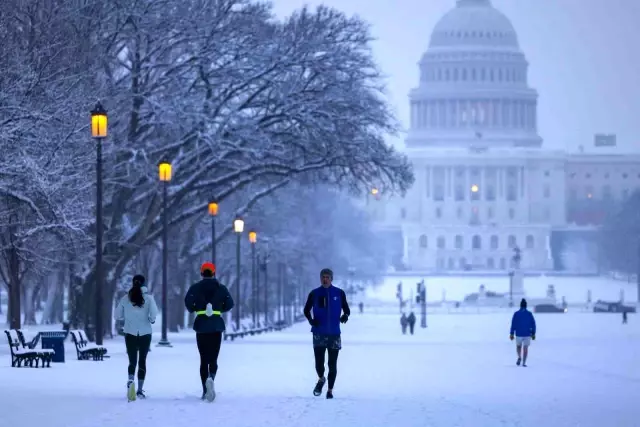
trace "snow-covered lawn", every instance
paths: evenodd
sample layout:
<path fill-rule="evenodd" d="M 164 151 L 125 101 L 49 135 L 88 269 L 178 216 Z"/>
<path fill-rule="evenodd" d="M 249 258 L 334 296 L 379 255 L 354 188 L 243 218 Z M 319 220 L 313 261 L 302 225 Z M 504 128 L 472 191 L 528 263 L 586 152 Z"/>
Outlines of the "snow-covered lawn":
<path fill-rule="evenodd" d="M 578 313 L 538 315 L 538 338 L 533 344 L 528 368 L 515 367 L 515 350 L 508 338 L 510 313 L 457 315 L 436 314 L 429 317 L 429 329 L 418 329 L 415 336 L 401 336 L 397 315 L 354 314 L 343 330 L 343 344 L 333 402 L 311 396 L 315 378 L 309 327 L 301 324 L 280 333 L 272 333 L 223 344 L 217 381 L 218 398 L 211 404 L 199 401 L 198 357 L 193 333 L 171 335 L 174 348 L 153 348 L 148 360 L 147 401 L 125 402 L 126 360 L 122 338 L 105 341 L 113 357 L 105 362 L 78 362 L 67 343 L 67 362 L 48 369 L 10 369 L 8 355 L 0 353 L 0 425 L 28 427 L 162 427 L 216 425 L 227 427 L 298 427 L 355 427 L 521 426 L 526 427 L 630 427 L 640 425 L 636 406 L 640 398 L 640 317 L 630 314 L 628 325 L 622 325 L 620 315 Z"/>

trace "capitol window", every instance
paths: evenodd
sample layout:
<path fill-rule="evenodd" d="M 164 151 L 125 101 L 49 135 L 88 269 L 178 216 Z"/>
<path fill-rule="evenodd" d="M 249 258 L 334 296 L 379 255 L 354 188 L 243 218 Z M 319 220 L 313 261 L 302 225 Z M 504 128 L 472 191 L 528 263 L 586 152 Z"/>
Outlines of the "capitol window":
<path fill-rule="evenodd" d="M 419 239 L 419 244 L 420 248 L 427 248 L 428 246 L 428 239 L 426 235 L 421 235 Z"/>
<path fill-rule="evenodd" d="M 533 249 L 534 247 L 534 238 L 532 235 L 528 235 L 526 238 L 526 248 L 529 249 Z"/>
<path fill-rule="evenodd" d="M 442 217 L 442 213 L 441 208 L 437 207 L 439 208 L 436 208 L 435 215 L 436 213 L 436 218 L 440 219 Z"/>
<path fill-rule="evenodd" d="M 551 192 L 549 184 L 545 184 L 543 194 L 544 192 L 544 198 L 550 198 L 550 192 Z"/>
<path fill-rule="evenodd" d="M 515 218 L 515 210 L 513 208 L 509 208 L 508 215 L 509 215 L 509 219 L 512 220 Z"/>
<path fill-rule="evenodd" d="M 482 249 L 482 246 L 481 237 L 477 235 L 474 235 L 472 239 L 472 249 L 477 250 L 478 250 Z"/>
<path fill-rule="evenodd" d="M 436 184 L 434 187 L 434 200 L 437 201 L 443 201 L 444 199 L 444 186 L 441 184 Z"/>
<path fill-rule="evenodd" d="M 487 261 L 487 265 L 488 269 L 494 269 L 495 267 L 494 263 L 494 259 L 492 258 L 488 258 Z"/>
<path fill-rule="evenodd" d="M 488 185 L 486 191 L 486 200 L 489 201 L 494 201 L 495 199 L 495 190 L 494 186 L 490 185 Z"/>
<path fill-rule="evenodd" d="M 493 250 L 497 250 L 499 245 L 499 243 L 498 236 L 494 235 L 490 237 L 490 248 Z"/>
<path fill-rule="evenodd" d="M 439 236 L 437 239 L 437 245 L 438 249 L 445 249 L 445 239 L 443 236 Z"/>
<path fill-rule="evenodd" d="M 455 238 L 455 249 L 459 250 L 463 249 L 463 237 L 460 235 L 456 235 Z"/>
<path fill-rule="evenodd" d="M 511 249 L 512 248 L 516 247 L 517 243 L 516 237 L 512 235 L 509 235 L 508 238 L 508 245 Z"/>

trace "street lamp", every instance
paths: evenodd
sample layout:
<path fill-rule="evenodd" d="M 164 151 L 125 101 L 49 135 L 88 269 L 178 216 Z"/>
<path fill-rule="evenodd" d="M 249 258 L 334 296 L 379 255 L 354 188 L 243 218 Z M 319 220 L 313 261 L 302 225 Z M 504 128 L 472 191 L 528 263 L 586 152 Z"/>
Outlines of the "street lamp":
<path fill-rule="evenodd" d="M 104 331 L 102 310 L 103 300 L 103 268 L 102 264 L 103 240 L 103 217 L 102 194 L 103 190 L 102 175 L 102 140 L 107 137 L 108 119 L 107 112 L 99 101 L 91 112 L 91 133 L 96 142 L 96 186 L 96 244 L 95 311 L 95 340 L 97 345 L 103 345 L 103 335 Z"/>
<path fill-rule="evenodd" d="M 256 327 L 257 315 L 257 300 L 258 302 L 257 293 L 256 270 L 256 257 L 255 248 L 257 241 L 257 234 L 255 230 L 250 230 L 248 234 L 249 240 L 251 244 L 252 270 L 252 294 L 251 292 L 252 300 L 252 320 L 255 328 Z"/>
<path fill-rule="evenodd" d="M 215 220 L 216 215 L 217 217 L 219 207 L 217 202 L 213 199 L 208 205 L 208 212 L 211 217 L 212 241 L 212 263 L 216 266 L 216 239 Z"/>
<path fill-rule="evenodd" d="M 163 199 L 162 220 L 163 224 L 162 235 L 162 317 L 162 328 L 161 339 L 157 345 L 164 347 L 172 347 L 167 337 L 168 305 L 168 276 L 167 272 L 168 264 L 168 226 L 167 211 L 168 185 L 172 177 L 172 164 L 164 160 L 158 164 L 159 179 L 163 184 Z"/>
<path fill-rule="evenodd" d="M 244 222 L 238 215 L 233 223 L 234 231 L 237 235 L 236 260 L 236 264 L 237 269 L 236 274 L 237 278 L 236 285 L 236 299 L 235 303 L 236 325 L 236 330 L 239 331 L 240 329 L 240 317 L 241 313 L 240 306 L 241 305 L 240 300 L 240 262 L 241 250 L 240 252 L 241 244 L 241 235 L 244 230 Z"/>

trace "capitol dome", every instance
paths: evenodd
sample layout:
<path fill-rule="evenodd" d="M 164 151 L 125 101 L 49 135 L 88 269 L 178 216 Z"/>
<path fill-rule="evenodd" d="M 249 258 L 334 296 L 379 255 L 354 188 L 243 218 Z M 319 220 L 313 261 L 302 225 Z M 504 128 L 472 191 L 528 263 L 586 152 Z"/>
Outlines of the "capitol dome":
<path fill-rule="evenodd" d="M 543 143 L 537 132 L 537 91 L 528 85 L 528 63 L 519 46 L 517 34 L 509 19 L 492 5 L 490 0 L 457 0 L 456 6 L 442 17 L 433 29 L 430 43 L 420 62 L 420 79 L 418 87 L 411 91 L 411 119 L 409 132 L 405 142 L 408 148 L 438 147 L 540 147 Z"/>
<path fill-rule="evenodd" d="M 456 7 L 443 16 L 436 25 L 431 36 L 430 48 L 452 47 L 459 46 L 475 46 L 519 49 L 516 31 L 508 18 L 492 6 L 490 0 L 459 0 Z"/>

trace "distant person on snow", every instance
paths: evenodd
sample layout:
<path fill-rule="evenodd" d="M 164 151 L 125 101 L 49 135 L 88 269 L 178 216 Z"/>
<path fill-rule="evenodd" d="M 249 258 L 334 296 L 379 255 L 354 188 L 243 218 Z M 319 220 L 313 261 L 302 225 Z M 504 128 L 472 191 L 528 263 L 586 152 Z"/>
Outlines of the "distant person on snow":
<path fill-rule="evenodd" d="M 627 314 L 627 310 L 625 309 L 623 309 L 622 314 L 622 322 L 623 324 L 627 324 L 628 322 Z"/>
<path fill-rule="evenodd" d="M 364 306 L 363 302 L 360 302 L 359 305 L 359 311 L 362 315 Z"/>
<path fill-rule="evenodd" d="M 408 318 L 406 315 L 406 313 L 402 313 L 402 317 L 401 315 L 400 322 L 403 335 L 404 334 L 406 334 L 408 323 Z"/>
<path fill-rule="evenodd" d="M 145 282 L 145 276 L 137 275 L 133 277 L 131 289 L 120 300 L 117 305 L 115 314 L 116 320 L 124 321 L 125 344 L 129 361 L 128 370 L 127 393 L 128 398 L 131 402 L 137 398 L 145 398 L 143 386 L 146 375 L 146 360 L 150 347 L 152 335 L 152 326 L 155 322 L 158 311 L 154 298 L 148 292 Z M 138 388 L 136 393 L 134 379 L 137 364 L 138 366 Z"/>
<path fill-rule="evenodd" d="M 350 315 L 350 311 L 345 292 L 341 289 L 332 285 L 333 273 L 330 269 L 326 268 L 320 271 L 321 286 L 311 291 L 308 296 L 303 312 L 312 327 L 315 364 L 316 372 L 319 378 L 313 392 L 314 396 L 319 396 L 326 381 L 324 376 L 325 368 L 325 352 L 328 352 L 328 389 L 326 395 L 327 400 L 333 398 L 333 389 L 337 374 L 337 361 L 339 352 L 341 348 L 341 334 L 340 323 L 346 323 Z"/>
<path fill-rule="evenodd" d="M 193 328 L 196 333 L 196 340 L 200 358 L 200 375 L 202 386 L 202 400 L 213 401 L 216 397 L 214 383 L 218 367 L 217 360 L 219 355 L 222 339 L 222 334 L 225 330 L 225 323 L 221 314 L 233 308 L 234 302 L 226 286 L 222 285 L 215 277 L 216 266 L 209 262 L 205 262 L 201 267 L 202 280 L 192 285 L 185 296 L 185 306 L 188 311 L 196 314 L 194 321 Z"/>
<path fill-rule="evenodd" d="M 535 340 L 536 330 L 536 323 L 533 314 L 527 310 L 527 301 L 523 298 L 520 304 L 520 309 L 513 314 L 510 331 L 510 340 L 514 340 L 514 333 L 516 340 L 516 347 L 518 358 L 516 363 L 519 367 L 522 361 L 522 366 L 527 367 L 526 363 L 528 355 L 528 348 L 531 343 L 531 340 Z"/>
<path fill-rule="evenodd" d="M 414 333 L 414 329 L 416 321 L 416 317 L 414 313 L 415 312 L 411 312 L 407 319 L 408 321 L 410 333 L 412 336 Z"/>

